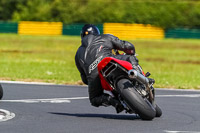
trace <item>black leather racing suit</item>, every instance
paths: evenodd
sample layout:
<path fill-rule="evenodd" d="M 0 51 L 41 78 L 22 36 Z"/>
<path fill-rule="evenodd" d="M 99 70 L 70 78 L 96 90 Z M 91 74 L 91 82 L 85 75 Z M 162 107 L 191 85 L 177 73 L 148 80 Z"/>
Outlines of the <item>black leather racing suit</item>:
<path fill-rule="evenodd" d="M 82 39 L 82 44 L 79 48 L 76 54 L 75 59 L 76 65 L 81 75 L 82 81 L 86 84 L 88 85 L 89 97 L 90 101 L 92 105 L 97 107 L 103 104 L 103 103 L 107 103 L 107 99 L 103 93 L 103 89 L 102 89 L 100 80 L 98 74 L 97 66 L 98 64 L 103 58 L 108 57 L 113 57 L 119 59 L 128 61 L 137 66 L 138 62 L 138 60 L 134 57 L 136 56 L 130 56 L 135 54 L 135 50 L 134 45 L 126 41 L 119 40 L 118 38 L 112 35 L 108 34 L 103 34 L 105 35 L 96 35 L 98 36 L 92 35 L 87 35 L 83 38 Z M 112 53 L 112 49 L 115 49 L 124 51 L 127 55 L 113 55 Z"/>

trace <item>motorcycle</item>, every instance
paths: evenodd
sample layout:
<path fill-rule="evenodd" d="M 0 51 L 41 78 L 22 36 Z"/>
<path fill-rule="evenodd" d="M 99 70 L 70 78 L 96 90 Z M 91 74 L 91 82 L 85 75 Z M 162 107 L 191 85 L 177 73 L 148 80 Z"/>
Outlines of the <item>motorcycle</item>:
<path fill-rule="evenodd" d="M 0 101 L 2 99 L 3 95 L 3 89 L 0 83 Z"/>
<path fill-rule="evenodd" d="M 121 60 L 111 57 L 106 57 L 98 63 L 98 70 L 102 86 L 103 90 L 104 88 L 104 93 L 106 93 L 118 100 L 122 103 L 126 112 L 131 114 L 134 113 L 139 115 L 142 120 L 151 120 L 162 115 L 162 111 L 159 106 L 155 103 L 155 90 L 153 87 L 153 83 L 150 83 L 148 78 L 147 78 L 150 74 L 151 73 L 144 74 L 144 72 L 136 70 L 137 69 L 132 66 L 132 64 L 127 61 Z"/>

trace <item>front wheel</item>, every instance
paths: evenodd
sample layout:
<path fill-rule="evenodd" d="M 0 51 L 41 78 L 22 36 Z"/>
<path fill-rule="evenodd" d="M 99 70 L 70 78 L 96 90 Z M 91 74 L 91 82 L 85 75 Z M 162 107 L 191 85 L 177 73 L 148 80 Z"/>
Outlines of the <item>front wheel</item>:
<path fill-rule="evenodd" d="M 2 99 L 3 95 L 3 89 L 0 83 L 0 101 Z"/>
<path fill-rule="evenodd" d="M 136 113 L 138 113 L 141 118 L 141 119 L 146 120 L 152 120 L 156 115 L 156 111 L 154 107 L 152 105 L 147 99 L 142 97 L 135 89 L 130 80 L 126 79 L 120 79 L 117 83 L 116 85 L 117 89 L 121 95 L 125 102 L 126 102 L 130 109 L 136 111 Z"/>
<path fill-rule="evenodd" d="M 156 117 L 160 117 L 162 115 L 162 111 L 158 105 L 156 103 L 155 107 L 156 113 Z"/>

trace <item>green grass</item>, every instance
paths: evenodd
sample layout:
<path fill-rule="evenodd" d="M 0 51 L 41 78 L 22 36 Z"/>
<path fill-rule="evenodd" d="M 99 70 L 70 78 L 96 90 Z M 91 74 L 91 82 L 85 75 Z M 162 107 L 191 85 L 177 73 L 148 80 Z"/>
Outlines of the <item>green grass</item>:
<path fill-rule="evenodd" d="M 135 44 L 140 62 L 140 63 L 143 67 L 144 71 L 148 71 L 152 72 L 152 77 L 156 79 L 156 83 L 155 87 L 159 87 L 164 88 L 162 87 L 179 88 L 189 88 L 200 89 L 200 40 L 182 39 L 166 39 L 164 40 L 156 40 L 142 41 L 144 40 L 138 41 L 132 41 L 136 43 Z"/>
<path fill-rule="evenodd" d="M 33 81 L 48 82 L 60 84 L 75 84 L 80 83 L 80 77 L 75 65 L 74 58 L 76 51 L 81 43 L 80 37 L 70 36 L 25 36 L 14 34 L 0 34 L 0 80 L 27 81 Z M 151 77 L 155 79 L 156 81 L 155 87 L 159 87 L 164 88 L 168 87 L 173 88 L 189 88 L 200 89 L 200 40 L 188 39 L 166 39 L 162 40 L 129 40 L 136 46 L 136 51 L 139 56 L 140 64 L 143 68 L 146 73 L 148 71 L 152 73 Z"/>
<path fill-rule="evenodd" d="M 0 34 L 0 41 L 1 39 L 0 46 L 0 79 L 13 80 L 38 81 L 58 83 L 64 84 L 65 83 L 69 83 L 71 84 L 76 82 L 80 79 L 79 75 L 75 66 L 74 59 L 75 53 L 80 43 L 80 39 L 77 37 L 55 36 L 50 37 L 40 36 L 24 36 L 9 34 L 11 35 L 5 34 Z"/>

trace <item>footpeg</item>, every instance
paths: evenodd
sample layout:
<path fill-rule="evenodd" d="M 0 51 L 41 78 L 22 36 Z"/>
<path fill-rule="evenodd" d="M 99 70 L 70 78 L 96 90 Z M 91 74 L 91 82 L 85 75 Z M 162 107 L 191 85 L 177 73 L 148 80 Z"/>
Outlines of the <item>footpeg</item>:
<path fill-rule="evenodd" d="M 151 75 L 148 71 L 145 75 L 145 77 L 149 77 Z"/>

